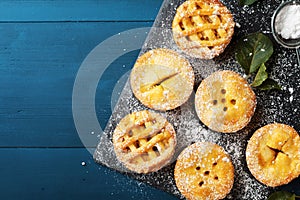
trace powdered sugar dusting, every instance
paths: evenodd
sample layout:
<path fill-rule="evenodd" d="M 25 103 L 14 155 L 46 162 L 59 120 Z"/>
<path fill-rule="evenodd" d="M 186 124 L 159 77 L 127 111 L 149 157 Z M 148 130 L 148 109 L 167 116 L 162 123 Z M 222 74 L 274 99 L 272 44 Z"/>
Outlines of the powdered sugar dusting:
<path fill-rule="evenodd" d="M 128 82 L 125 86 L 111 118 L 95 152 L 94 157 L 97 162 L 122 172 L 136 179 L 170 193 L 182 199 L 184 199 L 176 187 L 173 175 L 175 161 L 180 152 L 187 146 L 197 141 L 208 142 L 213 142 L 223 147 L 230 156 L 235 169 L 235 176 L 233 188 L 226 199 L 242 199 L 261 200 L 265 199 L 274 190 L 267 187 L 260 183 L 252 176 L 247 167 L 246 160 L 246 150 L 247 143 L 254 131 L 263 126 L 270 123 L 277 122 L 284 123 L 293 126 L 299 133 L 300 129 L 299 119 L 300 91 L 297 89 L 300 88 L 300 69 L 297 65 L 295 51 L 291 49 L 285 49 L 274 42 L 274 53 L 267 65 L 270 77 L 276 80 L 284 89 L 280 91 L 264 91 L 254 90 L 257 97 L 257 105 L 255 113 L 251 121 L 245 128 L 238 132 L 233 134 L 223 134 L 211 131 L 201 123 L 196 114 L 194 106 L 194 93 L 187 102 L 180 107 L 168 112 L 162 113 L 174 126 L 177 133 L 177 145 L 175 154 L 171 164 L 157 172 L 145 175 L 134 174 L 128 171 L 116 158 L 111 140 L 112 132 L 122 117 L 131 112 L 146 109 L 132 94 L 130 86 Z M 141 54 L 151 49 L 160 48 L 167 48 L 175 50 L 185 56 L 190 62 L 194 69 L 196 81 L 194 87 L 194 92 L 202 80 L 214 72 L 220 70 L 233 70 L 245 77 L 244 72 L 235 60 L 234 55 L 234 47 L 238 39 L 247 34 L 255 32 L 265 32 L 272 40 L 270 23 L 273 12 L 281 2 L 281 0 L 270 1 L 272 0 L 259 1 L 250 6 L 243 7 L 239 7 L 236 1 L 223 1 L 224 3 L 233 14 L 235 22 L 238 22 L 240 28 L 236 28 L 231 42 L 222 54 L 213 60 L 205 60 L 195 59 L 183 53 L 177 46 L 173 40 L 171 26 L 176 9 L 184 0 L 177 1 L 173 0 L 165 0 L 154 24 L 154 27 L 148 36 L 142 49 Z M 297 190 L 297 187 L 290 186 L 292 189 Z"/>

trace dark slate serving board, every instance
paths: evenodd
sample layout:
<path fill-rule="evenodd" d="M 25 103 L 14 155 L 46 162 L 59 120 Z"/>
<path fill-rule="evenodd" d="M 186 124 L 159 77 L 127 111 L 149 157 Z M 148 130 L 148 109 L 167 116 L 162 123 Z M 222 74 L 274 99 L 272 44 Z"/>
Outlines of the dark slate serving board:
<path fill-rule="evenodd" d="M 270 188 L 263 185 L 256 181 L 249 171 L 246 164 L 245 157 L 245 151 L 247 142 L 256 129 L 267 124 L 275 122 L 288 124 L 292 126 L 299 132 L 300 130 L 299 114 L 300 104 L 300 93 L 299 88 L 300 68 L 296 62 L 296 52 L 292 49 L 286 49 L 275 43 L 271 33 L 271 18 L 273 13 L 280 3 L 280 0 L 262 0 L 250 6 L 240 7 L 236 1 L 232 1 L 224 0 L 223 2 L 233 14 L 236 24 L 234 36 L 231 42 L 223 54 L 212 60 L 203 60 L 192 58 L 180 51 L 174 42 L 172 38 L 171 24 L 177 7 L 185 1 L 182 0 L 165 0 L 163 3 L 155 22 L 141 50 L 140 55 L 151 49 L 160 48 L 167 48 L 175 50 L 185 56 L 190 62 L 194 68 L 196 79 L 194 92 L 202 80 L 214 71 L 227 69 L 235 71 L 244 76 L 244 72 L 234 58 L 235 45 L 240 38 L 250 33 L 257 32 L 262 32 L 269 36 L 272 40 L 274 44 L 274 53 L 271 58 L 267 63 L 269 73 L 272 78 L 278 81 L 282 88 L 280 91 L 263 91 L 255 90 L 258 102 L 256 111 L 249 125 L 239 132 L 232 134 L 224 134 L 211 131 L 200 122 L 196 115 L 194 107 L 194 94 L 190 97 L 189 101 L 177 109 L 162 113 L 174 126 L 177 132 L 177 137 L 178 143 L 172 164 L 154 173 L 143 175 L 133 173 L 125 169 L 123 165 L 117 160 L 113 150 L 113 146 L 111 140 L 113 132 L 118 122 L 127 114 L 136 111 L 147 109 L 133 96 L 128 80 L 126 83 L 107 126 L 101 138 L 94 155 L 95 161 L 101 164 L 125 174 L 133 178 L 175 195 L 179 198 L 183 199 L 183 197 L 175 186 L 173 175 L 173 170 L 176 158 L 183 148 L 196 141 L 208 141 L 216 143 L 222 146 L 231 156 L 235 169 L 235 182 L 232 190 L 226 199 L 245 199 L 260 200 L 265 199 L 272 191 L 282 189 L 300 193 L 300 178 L 298 178 L 288 185 L 278 188 Z"/>

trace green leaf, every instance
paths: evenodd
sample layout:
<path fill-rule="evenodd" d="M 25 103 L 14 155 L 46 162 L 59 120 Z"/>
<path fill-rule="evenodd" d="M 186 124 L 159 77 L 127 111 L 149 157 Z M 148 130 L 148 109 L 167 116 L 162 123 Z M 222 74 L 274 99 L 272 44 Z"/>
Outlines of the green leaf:
<path fill-rule="evenodd" d="M 276 192 L 270 195 L 267 200 L 295 200 L 296 196 L 297 195 L 284 191 L 280 191 Z"/>
<path fill-rule="evenodd" d="M 261 85 L 268 77 L 268 73 L 266 71 L 266 67 L 264 63 L 262 64 L 261 65 L 256 75 L 254 80 L 251 85 L 254 87 L 257 87 Z"/>
<path fill-rule="evenodd" d="M 239 4 L 242 6 L 246 5 L 250 5 L 259 0 L 239 0 Z"/>
<path fill-rule="evenodd" d="M 257 88 L 261 90 L 270 90 L 274 89 L 281 90 L 281 86 L 274 80 L 269 78 L 267 79 L 259 86 Z"/>
<path fill-rule="evenodd" d="M 261 33 L 255 33 L 247 36 L 238 41 L 236 48 L 236 51 L 235 55 L 236 59 L 240 65 L 244 68 L 246 74 L 250 74 L 256 72 L 262 64 L 266 62 L 271 56 L 273 53 L 273 44 L 269 37 Z"/>

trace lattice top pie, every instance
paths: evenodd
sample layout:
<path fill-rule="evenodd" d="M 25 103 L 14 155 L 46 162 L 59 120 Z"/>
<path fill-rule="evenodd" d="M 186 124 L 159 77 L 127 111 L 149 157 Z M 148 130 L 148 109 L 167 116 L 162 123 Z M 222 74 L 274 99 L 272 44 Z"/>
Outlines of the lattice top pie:
<path fill-rule="evenodd" d="M 296 178 L 300 175 L 300 138 L 296 130 L 289 126 L 284 124 L 278 124 L 276 123 L 267 125 L 257 130 L 253 135 L 249 141 L 247 146 L 246 153 L 246 159 L 249 169 L 255 178 L 259 181 L 269 186 L 273 187 L 278 186 L 289 183 L 292 180 Z"/>
<path fill-rule="evenodd" d="M 229 43 L 231 39 L 234 32 L 234 26 L 235 24 L 231 13 L 220 1 L 216 0 L 190 0 L 185 2 L 181 5 L 178 8 L 172 24 L 173 36 L 175 41 L 180 48 L 185 52 L 190 55 L 194 57 L 205 59 L 211 59 L 223 52 L 226 47 Z"/>
<path fill-rule="evenodd" d="M 182 56 L 173 50 L 165 49 L 155 49 L 147 52 L 139 57 L 136 62 L 130 76 L 130 80 L 131 88 L 134 94 L 143 104 L 152 109 L 165 111 L 166 110 L 170 110 L 180 106 L 187 101 L 193 90 L 194 80 L 194 74 L 193 69 L 188 61 Z"/>
<path fill-rule="evenodd" d="M 176 135 L 173 127 L 162 115 L 146 110 L 143 111 L 135 112 L 124 117 L 117 126 L 113 134 L 113 140 L 114 148 L 117 158 L 129 169 L 138 173 L 145 173 L 157 171 L 167 164 L 171 160 L 175 150 L 176 142 Z"/>

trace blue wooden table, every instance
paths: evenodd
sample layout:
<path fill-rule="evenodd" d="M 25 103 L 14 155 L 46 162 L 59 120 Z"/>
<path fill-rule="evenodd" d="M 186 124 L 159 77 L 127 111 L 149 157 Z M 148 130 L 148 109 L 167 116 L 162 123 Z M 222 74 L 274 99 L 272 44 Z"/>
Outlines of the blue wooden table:
<path fill-rule="evenodd" d="M 162 0 L 136 0 L 118 1 L 104 0 L 94 1 L 90 0 L 66 1 L 16 1 L 2 0 L 0 4 L 0 126 L 0 175 L 1 179 L 0 194 L 0 199 L 87 199 L 176 199 L 173 196 L 133 180 L 105 167 L 95 163 L 91 154 L 82 143 L 75 127 L 72 114 L 72 91 L 77 72 L 85 58 L 94 47 L 111 36 L 130 29 L 151 26 L 159 10 Z M 114 86 L 118 80 L 134 63 L 139 51 L 137 50 L 125 54 L 111 64 L 97 87 L 96 106 L 100 125 L 104 129 L 111 114 L 111 97 Z"/>

